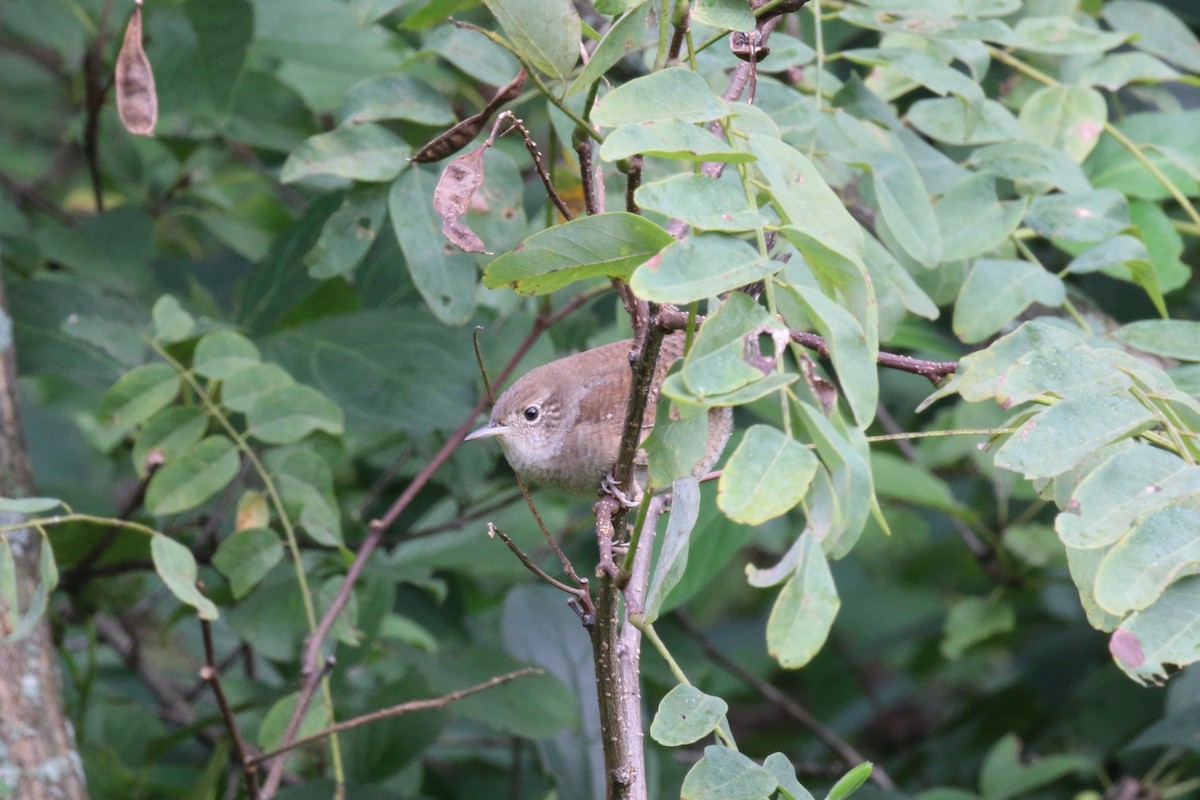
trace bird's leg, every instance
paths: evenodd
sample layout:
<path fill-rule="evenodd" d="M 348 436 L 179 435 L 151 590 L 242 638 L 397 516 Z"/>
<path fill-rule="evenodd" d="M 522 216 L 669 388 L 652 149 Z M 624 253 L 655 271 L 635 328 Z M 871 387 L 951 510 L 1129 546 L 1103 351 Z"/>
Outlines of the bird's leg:
<path fill-rule="evenodd" d="M 640 505 L 643 493 L 635 478 L 631 477 L 632 491 L 632 499 L 621 489 L 612 473 L 608 472 L 601 481 L 601 490 L 605 493 L 610 495 L 628 509 L 636 508 Z"/>

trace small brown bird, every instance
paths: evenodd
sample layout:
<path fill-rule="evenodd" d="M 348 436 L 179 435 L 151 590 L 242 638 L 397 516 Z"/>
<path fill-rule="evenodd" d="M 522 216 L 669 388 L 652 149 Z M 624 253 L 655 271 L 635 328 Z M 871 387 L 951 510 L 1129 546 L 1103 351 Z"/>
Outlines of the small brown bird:
<path fill-rule="evenodd" d="M 532 480 L 576 494 L 594 495 L 616 464 L 633 376 L 627 358 L 633 340 L 625 340 L 568 356 L 529 371 L 498 398 L 488 423 L 466 436 L 466 441 L 497 436 L 506 458 L 514 470 Z M 669 367 L 683 354 L 684 334 L 665 336 L 643 421 L 643 440 L 652 429 L 662 381 Z M 730 408 L 710 409 L 707 455 L 695 471 L 700 476 L 715 464 L 731 432 L 732 416 Z M 638 460 L 644 468 L 645 454 L 639 451 Z"/>

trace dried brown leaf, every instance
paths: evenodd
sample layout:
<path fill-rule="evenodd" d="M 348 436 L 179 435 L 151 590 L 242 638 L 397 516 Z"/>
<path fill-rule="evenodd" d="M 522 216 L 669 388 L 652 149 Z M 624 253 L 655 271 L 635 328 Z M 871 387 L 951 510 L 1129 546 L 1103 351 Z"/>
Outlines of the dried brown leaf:
<path fill-rule="evenodd" d="M 448 163 L 441 176 L 435 189 L 433 200 L 434 209 L 443 221 L 443 233 L 453 243 L 466 252 L 477 253 L 486 252 L 483 242 L 461 219 L 471 205 L 473 197 L 483 181 L 483 157 L 487 143 L 470 152 L 459 156 Z"/>
<path fill-rule="evenodd" d="M 143 49 L 141 7 L 140 2 L 135 8 L 126 30 L 122 47 L 117 58 L 115 71 L 117 104 L 120 119 L 129 132 L 139 135 L 152 135 L 157 121 L 158 106 L 154 78 L 150 63 Z"/>

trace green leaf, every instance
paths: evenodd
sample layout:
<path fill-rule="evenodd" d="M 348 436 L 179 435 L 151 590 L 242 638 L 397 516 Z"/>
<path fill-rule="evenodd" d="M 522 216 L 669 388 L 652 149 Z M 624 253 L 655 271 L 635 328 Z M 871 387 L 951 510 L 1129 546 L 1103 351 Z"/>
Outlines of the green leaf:
<path fill-rule="evenodd" d="M 812 452 L 777 429 L 766 425 L 756 425 L 748 429 L 722 472 L 718 492 L 718 505 L 725 514 L 736 521 L 755 526 L 785 513 L 802 500 L 817 469 L 817 460 Z"/>
<path fill-rule="evenodd" d="M 1104 4 L 1101 12 L 1105 21 L 1116 30 L 1132 34 L 1131 43 L 1134 47 L 1159 56 L 1180 66 L 1193 73 L 1200 72 L 1200 42 L 1192 31 L 1170 10 L 1159 3 L 1142 0 L 1111 0 Z"/>
<path fill-rule="evenodd" d="M 950 144 L 963 145 L 986 144 L 1024 138 L 1020 124 L 1007 109 L 994 100 L 986 100 L 977 108 L 966 107 L 957 98 L 927 98 L 916 101 L 909 109 L 908 119 L 917 130 L 936 140 Z"/>
<path fill-rule="evenodd" d="M 749 140 L 750 151 L 759 157 L 753 168 L 762 174 L 783 222 L 800 234 L 800 248 L 807 259 L 811 250 L 815 258 L 819 255 L 817 245 L 850 261 L 860 261 L 864 246 L 862 230 L 827 184 L 811 161 L 794 148 L 778 140 L 760 135 L 752 135 Z"/>
<path fill-rule="evenodd" d="M 20 616 L 20 610 L 18 594 L 18 584 L 15 560 L 11 547 L 8 534 L 0 534 L 0 615 L 0 628 L 4 633 L 3 639 L 7 639 L 11 632 L 17 628 Z"/>
<path fill-rule="evenodd" d="M 1014 33 L 1005 43 L 1018 49 L 1053 55 L 1077 55 L 1102 52 L 1121 46 L 1128 37 L 1124 34 L 1083 27 L 1072 18 L 1064 15 L 1031 16 L 1020 19 L 1015 26 Z"/>
<path fill-rule="evenodd" d="M 1200 498 L 1200 470 L 1173 453 L 1146 445 L 1139 445 L 1111 456 L 1076 486 L 1068 505 L 1055 519 L 1055 529 L 1065 545 L 1078 548 L 1097 548 L 1111 545 L 1125 535 L 1140 516 L 1164 506 L 1180 504 L 1195 505 Z"/>
<path fill-rule="evenodd" d="M 1030 187 L 1032 194 L 1039 194 L 1051 187 L 1070 193 L 1086 192 L 1091 186 L 1082 168 L 1059 148 L 1035 142 L 1021 141 L 1017 142 L 1003 142 L 978 148 L 970 156 L 968 163 L 981 170 L 990 172 L 1000 177 L 1019 182 Z"/>
<path fill-rule="evenodd" d="M 635 200 L 639 207 L 656 212 L 685 223 L 694 228 L 713 231 L 743 231 L 765 226 L 769 220 L 765 214 L 751 207 L 740 184 L 731 180 L 714 179 L 699 175 L 686 174 L 673 176 L 665 180 L 641 184 L 635 194 Z"/>
<path fill-rule="evenodd" d="M 179 513 L 198 506 L 227 486 L 237 473 L 239 462 L 238 452 L 233 442 L 223 436 L 211 436 L 196 444 L 177 459 L 163 466 L 152 478 L 147 489 L 145 505 L 149 513 L 159 516 Z"/>
<path fill-rule="evenodd" d="M 388 196 L 388 208 L 394 233 L 403 253 L 408 272 L 426 304 L 438 319 L 446 325 L 461 325 L 471 317 L 475 308 L 477 288 L 477 271 L 473 257 L 450 247 L 442 230 L 442 222 L 433 211 L 433 198 L 437 180 L 436 173 L 426 168 L 419 167 L 410 170 L 393 183 Z"/>
<path fill-rule="evenodd" d="M 1102 189 L 1080 193 L 1047 195 L 1033 199 L 1025 218 L 1026 224 L 1045 237 L 1071 242 L 1097 242 L 1115 236 L 1130 227 L 1130 214 L 1127 200 L 1123 195 L 1110 189 Z"/>
<path fill-rule="evenodd" d="M 820 543 L 812 531 L 807 530 L 801 534 L 802 545 L 796 570 L 780 593 L 771 611 L 767 625 L 767 643 L 769 651 L 785 669 L 803 667 L 818 653 L 827 638 L 840 605 L 840 601 L 830 570 Z"/>
<path fill-rule="evenodd" d="M 862 786 L 870 776 L 873 771 L 873 763 L 865 762 L 854 767 L 835 783 L 826 796 L 826 800 L 844 800 Z"/>
<path fill-rule="evenodd" d="M 744 241 L 722 235 L 701 233 L 686 237 L 667 246 L 663 251 L 634 270 L 630 284 L 638 298 L 652 302 L 672 303 L 681 305 L 715 296 L 768 277 L 782 267 L 780 263 L 761 256 L 756 248 Z"/>
<path fill-rule="evenodd" d="M 941 258 L 946 261 L 963 260 L 985 254 L 1001 246 L 1018 227 L 1027 209 L 1027 200 L 1000 202 L 997 197 L 995 180 L 991 174 L 983 172 L 970 175 L 953 186 L 940 198 L 934 208 L 942 246 Z"/>
<path fill-rule="evenodd" d="M 316 243 L 303 259 L 310 276 L 320 280 L 340 276 L 349 276 L 366 254 L 375 240 L 387 210 L 387 194 L 381 185 L 362 185 L 347 192 L 340 208 L 327 219 Z"/>
<path fill-rule="evenodd" d="M 1175 80 L 1181 77 L 1180 73 L 1168 66 L 1157 58 L 1144 53 L 1130 52 L 1108 54 L 1100 60 L 1085 67 L 1080 76 L 1080 82 L 1087 85 L 1098 86 L 1111 92 L 1116 92 L 1132 83 L 1157 83 Z"/>
<path fill-rule="evenodd" d="M 155 363 L 137 367 L 124 375 L 101 397 L 96 413 L 103 422 L 119 427 L 125 427 L 145 421 L 174 400 L 180 390 L 180 378 L 173 368 L 165 364 Z"/>
<path fill-rule="evenodd" d="M 224 540 L 213 557 L 213 565 L 229 579 L 234 598 L 239 600 L 258 584 L 283 557 L 283 543 L 275 532 L 267 528 L 247 528 L 236 532 Z"/>
<path fill-rule="evenodd" d="M 624 125 L 611 132 L 600 147 L 599 156 L 603 161 L 616 161 L 638 154 L 670 159 L 732 163 L 748 163 L 756 158 L 751 154 L 738 150 L 703 127 L 682 120 L 671 119 L 666 120 Z"/>
<path fill-rule="evenodd" d="M 864 165 L 871 171 L 873 189 L 882 214 L 892 234 L 907 253 L 925 267 L 932 268 L 942 261 L 942 244 L 940 232 L 928 192 L 919 172 L 908 157 L 882 151 L 862 156 Z"/>
<path fill-rule="evenodd" d="M 567 92 L 568 96 L 575 94 L 587 88 L 600 79 L 616 64 L 631 51 L 643 45 L 652 9 L 651 5 L 641 2 L 625 13 L 610 27 L 584 67 L 572 82 Z"/>
<path fill-rule="evenodd" d="M 658 743 L 668 747 L 677 747 L 695 742 L 708 735 L 720 725 L 729 707 L 721 698 L 708 695 L 688 684 L 678 684 L 661 701 L 650 727 L 650 735 Z"/>
<path fill-rule="evenodd" d="M 686 475 L 673 482 L 670 516 L 660 551 L 654 566 L 646 596 L 643 619 L 650 624 L 657 619 L 663 603 L 681 579 L 687 566 L 690 537 L 699 517 L 700 505 L 700 491 L 698 481 L 690 475 Z M 661 743 L 665 743 L 655 734 L 652 727 L 652 736 Z"/>
<path fill-rule="evenodd" d="M 953 327 L 955 334 L 966 343 L 979 342 L 997 332 L 1034 302 L 1055 308 L 1066 300 L 1065 288 L 1061 279 L 1036 264 L 1020 260 L 981 259 L 976 261 L 964 282 L 954 310 Z"/>
<path fill-rule="evenodd" d="M 822 539 L 822 545 L 831 558 L 840 558 L 847 554 L 862 533 L 868 517 L 877 505 L 869 461 L 870 448 L 864 434 L 856 428 L 847 425 L 838 418 L 827 417 L 810 403 L 802 402 L 794 406 L 820 457 L 828 471 L 835 507 Z"/>
<path fill-rule="evenodd" d="M 784 795 L 783 800 L 814 800 L 813 795 L 798 782 L 796 772 L 790 759 L 782 753 L 776 752 L 768 756 L 764 761 L 763 765 L 776 779 L 779 785 L 779 789 Z"/>
<path fill-rule="evenodd" d="M 12 623 L 12 627 L 5 626 L 6 633 L 0 637 L 0 647 L 27 637 L 43 619 L 49 594 L 58 584 L 59 576 L 54 552 L 48 541 L 42 540 L 39 547 L 39 575 L 24 613 L 13 618 L 11 609 L 18 609 L 19 588 L 16 581 L 16 571 L 15 557 L 8 565 L 0 564 L 0 601 L 6 608 L 6 623 Z M 23 544 L 27 547 L 33 546 L 35 533 L 27 530 L 23 532 L 0 534 L 0 550 L 9 551 L 12 545 L 11 538 L 15 535 L 24 535 L 28 537 Z M 15 555 L 10 552 L 8 557 L 0 555 L 0 562 Z M 10 593 L 6 587 L 14 587 L 15 592 Z"/>
<path fill-rule="evenodd" d="M 1028 139 L 1062 150 L 1077 163 L 1081 163 L 1097 144 L 1107 119 L 1108 111 L 1103 95 L 1093 88 L 1076 85 L 1058 85 L 1043 87 L 1034 92 L 1021 106 L 1019 121 Z"/>
<path fill-rule="evenodd" d="M 1184 320 L 1142 320 L 1125 325 L 1112 334 L 1115 338 L 1139 350 L 1158 355 L 1189 361 L 1200 361 L 1200 322 Z"/>
<path fill-rule="evenodd" d="M 726 394 L 766 377 L 764 371 L 746 361 L 747 344 L 746 337 L 757 337 L 761 331 L 783 331 L 782 327 L 773 323 L 766 311 L 743 293 L 732 293 L 713 316 L 707 319 L 685 360 L 681 376 L 691 396 L 704 402 L 708 396 Z"/>
<path fill-rule="evenodd" d="M 748 32 L 754 30 L 756 23 L 756 18 L 747 5 L 737 0 L 697 0 L 691 12 L 692 20 L 711 27 L 723 30 Z"/>
<path fill-rule="evenodd" d="M 1158 600 L 1168 585 L 1185 576 L 1200 573 L 1200 511 L 1188 507 L 1168 506 L 1149 513 L 1139 518 L 1131 531 L 1106 553 L 1097 572 L 1094 587 L 1095 600 L 1106 610 L 1117 615 L 1144 609 Z"/>
<path fill-rule="evenodd" d="M 292 152 L 283 166 L 280 178 L 285 184 L 318 175 L 328 175 L 355 180 L 377 182 L 393 180 L 407 165 L 411 150 L 410 146 L 386 128 L 372 123 L 342 127 L 310 137 Z"/>
<path fill-rule="evenodd" d="M 688 123 L 706 122 L 726 116 L 732 111 L 713 91 L 700 75 L 685 68 L 677 67 L 662 70 L 630 81 L 614 89 L 599 100 L 592 113 L 591 120 L 601 126 L 615 128 L 625 125 L 676 120 Z"/>
<path fill-rule="evenodd" d="M 985 99 L 979 84 L 949 65 L 940 61 L 927 52 L 910 47 L 891 47 L 887 48 L 862 48 L 843 51 L 843 56 L 856 63 L 893 69 L 939 96 L 953 94 L 959 97 L 965 105 L 976 105 Z"/>
<path fill-rule="evenodd" d="M 1144 158 L 1154 165 L 1157 171 L 1187 196 L 1195 197 L 1200 191 L 1197 175 L 1200 159 L 1196 155 L 1200 150 L 1200 110 L 1148 112 L 1132 114 L 1117 121 L 1114 126 L 1122 134 L 1137 145 Z M 1170 197 L 1170 189 L 1128 151 L 1125 145 L 1112 136 L 1105 135 L 1084 164 L 1095 187 L 1114 189 L 1132 198 L 1160 201 Z"/>
<path fill-rule="evenodd" d="M 263 718 L 257 732 L 256 739 L 259 746 L 264 751 L 273 750 L 281 744 L 289 721 L 299 699 L 299 692 L 293 692 L 281 698 L 274 703 Z M 317 733 L 325 726 L 326 712 L 325 707 L 319 703 L 313 703 L 305 713 L 295 736 L 299 738 Z"/>
<path fill-rule="evenodd" d="M 195 319 L 184 310 L 177 299 L 170 295 L 163 295 L 154 304 L 152 312 L 156 339 L 167 344 L 171 344 L 182 340 L 190 336 L 195 326 Z"/>
<path fill-rule="evenodd" d="M 766 800 L 775 791 L 777 784 L 770 772 L 756 764 L 744 755 L 721 745 L 711 745 L 705 748 L 704 757 L 692 767 L 684 779 L 680 796 L 682 800 Z"/>
<path fill-rule="evenodd" d="M 163 534 L 157 534 L 151 537 L 151 554 L 156 571 L 173 594 L 181 601 L 195 608 L 202 619 L 215 620 L 219 616 L 216 606 L 197 589 L 197 565 L 191 552 L 187 547 Z"/>
<path fill-rule="evenodd" d="M 200 441 L 208 427 L 207 415 L 197 405 L 167 407 L 156 414 L 136 437 L 132 453 L 133 464 L 139 477 L 145 477 L 148 472 L 151 453 L 156 453 L 163 463 L 170 463 Z"/>
<path fill-rule="evenodd" d="M 1091 769 L 1092 765 L 1089 760 L 1081 756 L 1048 756 L 1023 764 L 1020 758 L 1020 743 L 1015 735 L 1009 734 L 998 741 L 987 755 L 980 773 L 980 790 L 984 800 L 1008 800 L 1026 795 L 1069 774 Z"/>
<path fill-rule="evenodd" d="M 969 648 L 995 635 L 1012 631 L 1016 623 L 1015 613 L 1010 604 L 977 597 L 967 597 L 956 602 L 951 608 L 945 622 L 940 651 L 948 659 L 958 659 Z"/>
<path fill-rule="evenodd" d="M 485 4 L 500 23 L 518 54 L 538 69 L 564 81 L 578 60 L 582 30 L 580 16 L 570 0 L 485 0 Z"/>
<path fill-rule="evenodd" d="M 831 300 L 814 287 L 804 285 L 794 280 L 790 288 L 813 325 L 825 339 L 845 398 L 858 424 L 865 427 L 873 420 L 879 398 L 878 370 L 876 364 L 878 350 L 875 338 L 866 331 L 852 313 Z M 793 274 L 789 265 L 789 278 Z"/>
<path fill-rule="evenodd" d="M 491 289 L 507 284 L 517 291 L 526 294 L 546 294 L 580 280 L 598 277 L 614 277 L 627 280 L 635 268 L 676 240 L 657 225 L 639 216 L 621 211 L 577 218 L 535 234 L 516 249 L 494 260 L 484 272 L 484 284 Z"/>
<path fill-rule="evenodd" d="M 1026 421 L 995 454 L 996 466 L 1019 473 L 1030 479 L 1053 477 L 1069 469 L 1093 452 L 1106 445 L 1134 435 L 1152 425 L 1157 420 L 1151 411 L 1129 396 L 1104 396 L 1066 399 Z"/>
<path fill-rule="evenodd" d="M 428 126 L 444 126 L 452 124 L 456 118 L 448 103 L 435 88 L 422 80 L 404 74 L 386 74 L 369 78 L 354 85 L 348 89 L 342 100 L 335 117 L 339 125 L 350 123 L 354 125 L 375 121 L 397 119 Z"/>
<path fill-rule="evenodd" d="M 343 413 L 338 405 L 322 393 L 308 386 L 294 385 L 280 387 L 260 395 L 247 411 L 247 434 L 270 444 L 284 444 L 298 441 L 313 432 L 318 430 L 337 435 L 344 431 Z"/>
<path fill-rule="evenodd" d="M 1144 611 L 1136 612 L 1123 622 L 1110 639 L 1109 648 L 1119 666 L 1134 679 L 1144 682 L 1160 683 L 1167 678 L 1167 664 L 1185 665 L 1195 661 L 1200 642 L 1200 578 L 1192 576 L 1176 582 L 1167 588 L 1160 599 Z"/>
<path fill-rule="evenodd" d="M 221 403 L 230 410 L 245 413 L 264 395 L 280 388 L 295 385 L 295 381 L 287 371 L 274 363 L 248 364 L 229 375 L 222 388 Z"/>
<path fill-rule="evenodd" d="M 223 381 L 243 368 L 259 364 L 261 359 L 258 349 L 250 340 L 241 334 L 233 331 L 216 331 L 201 338 L 197 345 L 193 359 L 193 369 L 202 376 Z"/>
<path fill-rule="evenodd" d="M 36 497 L 27 497 L 23 498 L 0 498 L 0 512 L 9 512 L 19 514 L 38 514 L 64 505 L 62 501 L 56 498 Z"/>

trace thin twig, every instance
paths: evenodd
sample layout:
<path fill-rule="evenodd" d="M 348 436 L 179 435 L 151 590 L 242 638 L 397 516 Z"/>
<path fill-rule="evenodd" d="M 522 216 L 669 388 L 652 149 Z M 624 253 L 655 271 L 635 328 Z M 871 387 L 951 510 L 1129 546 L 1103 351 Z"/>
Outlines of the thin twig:
<path fill-rule="evenodd" d="M 435 698 L 406 702 L 344 721 L 253 758 L 250 763 L 257 764 L 297 748 L 335 734 L 383 719 L 420 711 L 440 708 L 477 693 L 528 675 L 543 674 L 543 670 L 535 667 L 528 667 L 519 670 L 494 677 L 482 683 Z"/>
<path fill-rule="evenodd" d="M 522 120 L 512 115 L 512 111 L 507 111 L 500 116 L 509 115 L 515 128 L 520 132 L 530 153 L 539 176 L 542 181 L 548 197 L 558 210 L 565 220 L 570 221 L 573 217 L 571 211 L 554 186 L 543 162 L 541 154 Z"/>
<path fill-rule="evenodd" d="M 534 563 L 515 543 L 511 538 L 493 523 L 489 522 L 487 526 L 488 536 L 492 538 L 499 538 L 517 557 L 527 569 L 541 579 L 555 588 L 568 594 L 578 596 L 579 590 L 555 579 Z"/>
<path fill-rule="evenodd" d="M 332 670 L 336 662 L 333 657 L 329 657 L 324 663 L 321 669 L 313 672 L 307 676 L 296 701 L 296 708 L 305 711 L 297 717 L 295 713 L 289 721 L 281 740 L 282 744 L 281 748 L 269 754 L 256 757 L 250 762 L 256 765 L 264 762 L 273 755 L 295 745 L 297 732 L 308 708 L 311 704 L 322 681 Z M 260 796 L 266 798 L 273 798 L 278 789 L 286 763 L 286 759 L 281 759 L 272 764 Z"/>
<path fill-rule="evenodd" d="M 819 721 L 805 708 L 777 688 L 727 657 L 698 627 L 686 612 L 678 609 L 673 615 L 687 634 L 697 642 L 707 657 L 727 672 L 737 678 L 811 732 L 842 759 L 847 767 L 856 766 L 869 760 L 856 749 Z M 877 760 L 871 774 L 871 779 L 881 788 L 887 791 L 895 790 L 896 785 Z"/>
<path fill-rule="evenodd" d="M 248 797 L 252 800 L 257 800 L 258 794 L 257 766 L 250 763 L 248 750 L 242 737 L 235 718 L 220 681 L 220 672 L 216 665 L 215 652 L 210 621 L 200 617 L 200 621 L 206 659 L 206 663 L 200 670 L 200 678 L 211 687 L 218 704 L 222 719 L 233 743 L 235 753 L 241 767 Z"/>

